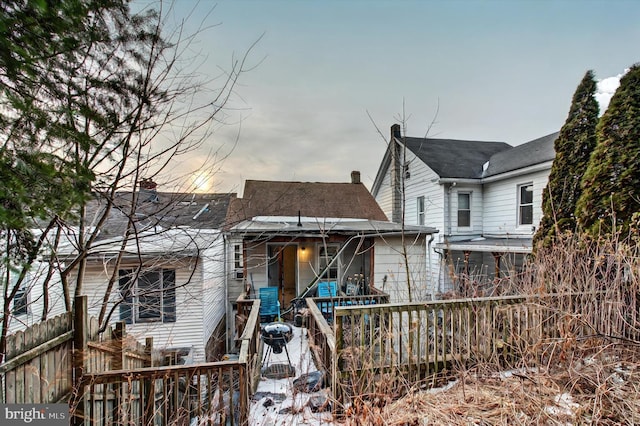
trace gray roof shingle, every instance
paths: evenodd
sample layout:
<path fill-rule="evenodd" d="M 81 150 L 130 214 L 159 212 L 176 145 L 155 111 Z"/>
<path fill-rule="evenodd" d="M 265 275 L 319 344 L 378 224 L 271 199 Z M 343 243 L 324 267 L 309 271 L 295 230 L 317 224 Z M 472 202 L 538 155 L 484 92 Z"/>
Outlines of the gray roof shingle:
<path fill-rule="evenodd" d="M 421 138 L 405 137 L 404 140 L 408 149 L 442 178 L 461 178 L 478 179 L 482 177 L 483 164 L 494 154 L 512 148 L 509 144 L 502 142 L 492 142 L 445 139 Z"/>
<path fill-rule="evenodd" d="M 148 191 L 142 190 L 138 198 L 133 218 L 136 228 L 142 230 L 152 227 L 160 227 L 164 229 L 180 227 L 187 227 L 197 229 L 223 229 L 224 223 L 231 200 L 236 197 L 236 193 L 181 193 Z M 124 234 L 128 224 L 128 220 L 132 207 L 132 192 L 117 192 L 112 208 L 105 223 L 101 228 L 100 239 L 116 237 Z M 88 204 L 85 215 L 87 222 L 91 227 L 91 222 L 97 220 L 105 209 L 105 200 L 96 199 Z"/>
<path fill-rule="evenodd" d="M 511 171 L 525 168 L 531 166 L 549 161 L 553 161 L 555 157 L 554 143 L 558 136 L 559 132 L 555 132 L 514 147 L 510 149 L 495 153 L 489 160 L 489 164 L 483 176 L 481 177 L 488 177 Z"/>

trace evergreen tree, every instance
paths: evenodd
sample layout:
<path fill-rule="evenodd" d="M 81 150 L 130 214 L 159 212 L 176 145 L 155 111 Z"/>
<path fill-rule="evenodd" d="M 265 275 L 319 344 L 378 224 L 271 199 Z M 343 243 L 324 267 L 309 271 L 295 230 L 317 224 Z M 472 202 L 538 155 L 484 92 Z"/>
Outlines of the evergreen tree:
<path fill-rule="evenodd" d="M 592 71 L 587 71 L 575 92 L 567 119 L 554 143 L 555 157 L 551 170 L 548 183 L 543 194 L 543 216 L 539 227 L 534 237 L 534 248 L 541 243 L 546 246 L 550 245 L 555 237 L 567 231 L 574 231 L 576 227 L 575 208 L 581 193 L 581 181 L 586 169 L 591 154 L 596 144 L 596 129 L 599 111 L 597 102 L 595 98 L 596 82 Z"/>
<path fill-rule="evenodd" d="M 125 54 L 115 54 L 127 49 L 132 53 L 146 35 L 140 22 L 134 22 L 135 17 L 130 14 L 127 0 L 12 0 L 0 3 L 0 181 L 0 237 L 6 244 L 2 260 L 14 265 L 29 264 L 36 254 L 37 244 L 31 230 L 38 227 L 38 222 L 68 217 L 77 205 L 88 198 L 95 175 L 92 166 L 77 160 L 82 155 L 89 156 L 99 147 L 108 147 L 103 136 L 117 130 L 117 110 L 122 107 L 120 100 L 135 98 L 124 77 L 131 77 L 132 61 L 115 63 Z"/>
<path fill-rule="evenodd" d="M 597 143 L 582 181 L 582 194 L 578 202 L 576 213 L 578 224 L 584 232 L 592 236 L 620 233 L 624 236 L 628 233 L 632 221 L 640 208 L 640 65 L 636 64 L 622 77 L 619 87 L 612 98 L 608 108 L 601 118 L 597 128 Z"/>

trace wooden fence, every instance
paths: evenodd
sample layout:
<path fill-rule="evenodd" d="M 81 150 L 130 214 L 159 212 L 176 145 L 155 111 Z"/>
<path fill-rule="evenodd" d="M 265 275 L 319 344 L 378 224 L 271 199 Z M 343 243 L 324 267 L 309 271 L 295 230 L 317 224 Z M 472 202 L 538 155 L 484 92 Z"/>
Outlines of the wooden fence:
<path fill-rule="evenodd" d="M 1 403 L 44 403 L 69 402 L 73 423 L 90 425 L 139 424 L 159 425 L 188 424 L 194 422 L 242 425 L 248 425 L 249 400 L 256 387 L 259 376 L 262 345 L 260 337 L 259 300 L 248 301 L 245 306 L 248 317 L 242 334 L 237 340 L 239 355 L 237 360 L 181 366 L 157 366 L 152 338 L 142 344 L 127 337 L 124 323 L 119 323 L 99 334 L 96 319 L 87 317 L 87 298 L 81 297 L 76 300 L 75 315 L 65 314 L 9 336 L 6 361 L 0 366 L 2 380 Z"/>
<path fill-rule="evenodd" d="M 545 363 L 572 340 L 604 337 L 632 338 L 638 340 L 640 331 L 634 312 L 625 312 L 623 305 L 599 293 L 565 295 L 551 295 L 544 297 L 524 297 L 518 296 L 434 301 L 404 304 L 363 303 L 359 304 L 334 303 L 327 305 L 325 300 L 309 299 L 309 336 L 316 361 L 330 376 L 335 398 L 346 402 L 350 394 L 375 394 L 380 383 L 386 386 L 412 386 L 426 379 L 433 380 L 438 374 L 454 365 L 463 366 L 486 362 L 496 363 L 505 368 Z M 334 322 L 331 327 L 326 320 L 328 307 Z M 383 375 L 384 380 L 371 380 L 376 375 Z"/>
<path fill-rule="evenodd" d="M 129 368 L 111 371 L 85 373 L 82 378 L 77 406 L 74 410 L 78 418 L 91 425 L 134 424 L 168 425 L 209 424 L 248 425 L 250 398 L 257 386 L 261 346 L 259 336 L 259 299 L 253 302 L 243 334 L 238 338 L 240 348 L 237 360 L 176 366 Z"/>
<path fill-rule="evenodd" d="M 4 363 L 0 365 L 0 375 L 2 379 L 2 385 L 0 391 L 0 402 L 4 404 L 19 403 L 55 403 L 64 400 L 70 393 L 73 386 L 72 366 L 73 332 L 72 318 L 69 312 L 35 325 L 23 331 L 7 336 L 7 351 Z"/>

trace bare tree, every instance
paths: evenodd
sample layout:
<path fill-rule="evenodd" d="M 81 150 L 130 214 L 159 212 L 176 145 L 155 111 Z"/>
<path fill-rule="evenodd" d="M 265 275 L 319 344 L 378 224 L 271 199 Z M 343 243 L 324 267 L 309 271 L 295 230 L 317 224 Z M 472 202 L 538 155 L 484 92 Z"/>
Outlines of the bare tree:
<path fill-rule="evenodd" d="M 161 1 L 158 9 L 132 13 L 124 1 L 114 9 L 86 0 L 87 14 L 75 30 L 91 28 L 96 37 L 82 38 L 67 51 L 53 52 L 55 61 L 39 58 L 42 68 L 55 75 L 55 80 L 48 80 L 39 93 L 28 87 L 41 113 L 31 119 L 45 117 L 60 133 L 39 131 L 47 142 L 41 149 L 51 156 L 64 160 L 64 170 L 70 182 L 80 186 L 76 196 L 59 208 L 43 212 L 35 210 L 25 220 L 28 225 L 16 230 L 6 225 L 3 237 L 6 246 L 22 256 L 7 256 L 4 262 L 4 312 L 1 326 L 0 347 L 3 355 L 11 312 L 10 305 L 24 288 L 29 269 L 40 259 L 47 265 L 42 276 L 43 302 L 48 309 L 48 291 L 59 276 L 66 310 L 72 310 L 72 295 L 83 294 L 88 258 L 99 251 L 100 234 L 112 214 L 120 215 L 126 224 L 119 235 L 120 247 L 111 261 L 110 276 L 104 288 L 100 318 L 102 325 L 106 324 L 113 309 L 109 307 L 125 249 L 138 239 L 142 230 L 137 210 L 140 204 L 141 182 L 156 181 L 185 192 L 191 191 L 187 175 L 174 172 L 178 161 L 204 144 L 211 146 L 213 130 L 223 119 L 225 108 L 241 75 L 248 70 L 247 61 L 252 46 L 217 76 L 198 76 L 194 58 L 186 56 L 195 37 L 207 28 L 202 24 L 193 34 L 186 34 L 184 24 L 171 29 L 166 18 L 170 12 Z M 155 221 L 171 215 L 169 209 L 177 203 L 168 203 L 154 212 Z M 210 159 L 224 160 L 223 154 L 216 157 L 216 148 L 210 148 Z M 43 123 L 26 122 L 29 128 L 44 129 Z M 43 193 L 61 188 L 36 187 Z M 13 126 L 18 130 L 24 119 L 16 120 Z M 206 170 L 215 170 L 218 166 L 211 161 Z M 129 199 L 123 203 L 123 190 Z M 47 318 L 46 308 L 41 319 Z"/>

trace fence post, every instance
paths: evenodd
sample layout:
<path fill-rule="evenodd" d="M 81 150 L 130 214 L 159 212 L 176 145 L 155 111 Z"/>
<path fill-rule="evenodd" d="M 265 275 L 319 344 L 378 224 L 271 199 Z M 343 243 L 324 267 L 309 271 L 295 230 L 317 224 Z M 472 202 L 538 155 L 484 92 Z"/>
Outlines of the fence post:
<path fill-rule="evenodd" d="M 121 370 L 125 369 L 125 350 L 124 340 L 126 337 L 126 326 L 123 320 L 115 324 L 115 328 L 112 339 L 114 347 L 114 352 L 112 364 L 113 370 Z M 123 405 L 125 402 L 123 393 L 124 391 L 124 382 L 114 384 L 114 407 L 113 419 L 126 425 L 125 413 L 127 411 Z"/>
<path fill-rule="evenodd" d="M 124 322 L 120 321 L 115 324 L 116 326 L 113 338 L 115 353 L 113 361 L 112 366 L 114 370 L 120 370 L 125 369 L 125 348 L 124 341 L 126 337 L 126 326 Z"/>
<path fill-rule="evenodd" d="M 155 380 L 147 379 L 142 381 L 142 388 L 141 392 L 143 400 L 142 411 L 144 424 L 149 424 L 153 416 L 155 408 Z M 145 340 L 145 358 L 148 357 L 144 362 L 144 367 L 153 367 L 153 337 L 147 337 Z"/>
<path fill-rule="evenodd" d="M 85 369 L 86 354 L 88 347 L 88 328 L 87 305 L 87 296 L 77 296 L 74 301 L 73 323 L 74 327 L 73 371 L 74 389 L 74 393 L 71 401 L 73 410 L 72 422 L 74 426 L 84 425 L 85 419 L 85 387 L 83 381 L 83 376 Z"/>

